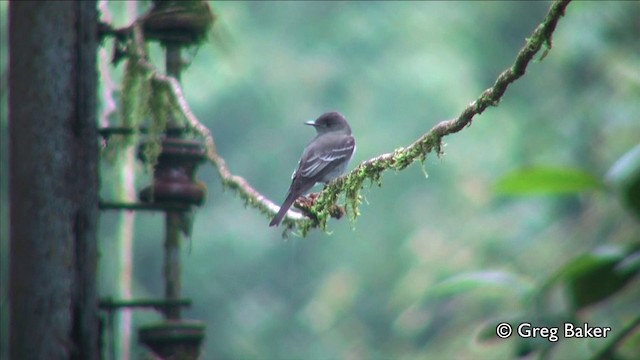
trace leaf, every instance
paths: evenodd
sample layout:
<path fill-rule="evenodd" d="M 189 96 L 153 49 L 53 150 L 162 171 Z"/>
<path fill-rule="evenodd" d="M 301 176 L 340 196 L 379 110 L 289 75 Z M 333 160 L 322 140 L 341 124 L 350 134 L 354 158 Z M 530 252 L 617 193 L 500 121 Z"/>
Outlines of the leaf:
<path fill-rule="evenodd" d="M 626 153 L 613 164 L 607 173 L 606 180 L 616 185 L 622 185 L 629 179 L 635 177 L 640 170 L 640 143 Z"/>
<path fill-rule="evenodd" d="M 608 182 L 612 184 L 614 188 L 618 190 L 623 198 L 623 202 L 640 218 L 640 145 L 637 145 L 617 160 L 607 173 L 606 178 Z"/>
<path fill-rule="evenodd" d="M 590 253 L 578 257 L 565 266 L 555 277 L 555 281 L 565 283 L 568 287 L 570 296 L 573 306 L 577 310 L 603 300 L 622 290 L 640 271 L 640 250 L 633 248 L 626 249 L 618 246 L 609 246 L 599 248 Z"/>
<path fill-rule="evenodd" d="M 605 184 L 599 179 L 588 173 L 578 169 L 566 168 L 540 167 L 521 169 L 506 174 L 497 181 L 495 189 L 497 193 L 504 195 L 556 194 L 568 194 L 586 191 L 601 190 L 605 188 Z"/>
<path fill-rule="evenodd" d="M 516 293 L 521 296 L 529 292 L 532 288 L 531 284 L 527 281 L 514 275 L 514 274 L 502 271 L 482 271 L 480 272 L 474 272 L 457 275 L 443 281 L 433 286 L 429 292 L 429 297 L 449 297 L 472 291 L 477 289 L 496 288 L 507 289 Z"/>

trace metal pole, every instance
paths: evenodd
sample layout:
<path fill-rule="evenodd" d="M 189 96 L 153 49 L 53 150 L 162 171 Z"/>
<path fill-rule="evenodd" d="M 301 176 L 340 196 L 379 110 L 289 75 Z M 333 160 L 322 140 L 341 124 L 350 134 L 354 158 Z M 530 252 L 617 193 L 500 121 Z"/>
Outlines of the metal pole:
<path fill-rule="evenodd" d="M 184 216 L 182 212 L 167 211 L 165 217 L 165 257 L 164 261 L 165 289 L 165 298 L 168 302 L 180 299 L 181 293 L 181 278 L 180 245 L 182 236 L 180 225 Z M 179 82 L 182 68 L 181 49 L 180 44 L 171 43 L 165 43 L 166 49 L 166 74 L 175 77 Z M 178 306 L 166 307 L 165 314 L 168 319 L 175 320 L 180 319 L 181 315 L 181 308 Z M 175 126 L 175 120 L 170 118 L 169 127 Z"/>
<path fill-rule="evenodd" d="M 98 153 L 96 120 L 97 54 L 97 9 L 95 1 L 69 2 L 15 2 L 9 3 L 9 47 L 10 67 L 9 80 L 10 198 L 10 323 L 9 359 L 98 359 L 98 323 L 96 285 L 98 196 Z"/>

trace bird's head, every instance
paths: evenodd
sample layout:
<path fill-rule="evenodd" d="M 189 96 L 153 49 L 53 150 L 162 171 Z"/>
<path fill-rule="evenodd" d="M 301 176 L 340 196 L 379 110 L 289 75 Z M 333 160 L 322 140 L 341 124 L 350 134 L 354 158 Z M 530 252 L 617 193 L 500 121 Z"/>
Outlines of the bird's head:
<path fill-rule="evenodd" d="M 313 126 L 316 130 L 318 134 L 321 134 L 329 132 L 340 132 L 348 134 L 351 134 L 351 129 L 344 116 L 338 112 L 328 112 L 323 114 L 315 120 L 306 122 L 305 124 Z"/>

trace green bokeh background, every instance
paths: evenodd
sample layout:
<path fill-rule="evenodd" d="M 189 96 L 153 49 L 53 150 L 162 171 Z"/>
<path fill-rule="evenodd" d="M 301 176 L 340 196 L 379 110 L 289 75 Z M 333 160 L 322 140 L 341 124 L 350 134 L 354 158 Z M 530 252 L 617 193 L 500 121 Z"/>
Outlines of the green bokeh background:
<path fill-rule="evenodd" d="M 523 311 L 528 304 L 527 289 L 536 288 L 571 259 L 602 245 L 623 245 L 638 242 L 638 221 L 611 192 L 513 198 L 497 195 L 494 183 L 510 171 L 529 166 L 575 167 L 601 179 L 614 162 L 640 141 L 640 2 L 574 2 L 554 33 L 552 50 L 542 62 L 531 63 L 525 76 L 510 86 L 500 105 L 476 117 L 470 127 L 445 138 L 444 157 L 429 156 L 422 169 L 417 163 L 402 171 L 384 173 L 382 187 L 365 187 L 358 220 L 331 221 L 329 233 L 314 231 L 306 238 L 281 239 L 281 229 L 268 228 L 269 218 L 248 207 L 230 191 L 223 191 L 216 170 L 208 163 L 197 174 L 210 190 L 206 204 L 196 212 L 191 243 L 183 247 L 183 294 L 194 302 L 184 317 L 206 321 L 207 331 L 204 359 L 402 359 L 425 358 L 490 359 L 513 357 L 514 340 L 482 342 L 476 336 L 485 323 Z M 439 121 L 455 117 L 510 65 L 521 47 L 548 10 L 550 2 L 233 2 L 212 2 L 217 20 L 206 44 L 185 53 L 191 63 L 181 78 L 185 94 L 196 116 L 213 131 L 219 150 L 233 173 L 244 177 L 260 192 L 276 202 L 282 201 L 301 150 L 315 133 L 302 123 L 332 109 L 342 112 L 350 122 L 358 147 L 351 166 L 414 141 Z M 144 212 L 136 216 L 134 243 L 134 297 L 162 297 L 163 217 Z M 7 3 L 2 1 L 2 156 L 2 348 L 6 350 L 8 202 L 7 173 Z M 582 320 L 616 329 L 639 310 L 638 280 L 617 295 L 581 312 Z M 100 296 L 117 294 L 116 237 L 119 214 L 105 211 L 100 218 Z M 606 343 L 600 339 L 558 343 L 554 358 L 583 358 Z M 485 285 L 452 296 L 435 292 L 446 280 L 477 272 Z M 102 168 L 102 198 L 113 197 L 114 173 L 106 163 Z M 110 2 L 114 25 L 124 26 L 125 2 Z M 135 327 L 161 320 L 154 312 L 135 312 Z M 138 190 L 151 181 L 139 163 L 136 172 Z M 640 346 L 637 334 L 621 350 L 631 353 Z M 157 64 L 162 69 L 160 47 L 151 48 Z M 117 81 L 123 70 L 122 64 L 112 74 Z M 134 356 L 143 356 L 145 350 L 135 347 Z M 140 14 L 149 6 L 141 2 Z"/>

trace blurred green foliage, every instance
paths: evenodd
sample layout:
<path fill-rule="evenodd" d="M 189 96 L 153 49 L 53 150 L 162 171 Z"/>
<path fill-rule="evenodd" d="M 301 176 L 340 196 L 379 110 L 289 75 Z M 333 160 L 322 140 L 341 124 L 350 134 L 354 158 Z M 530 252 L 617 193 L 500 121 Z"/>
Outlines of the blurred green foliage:
<path fill-rule="evenodd" d="M 631 215 L 639 204 L 604 174 L 640 141 L 640 2 L 573 2 L 557 28 L 552 49 L 543 62 L 531 64 L 526 75 L 511 86 L 500 104 L 475 118 L 471 126 L 447 138 L 444 158 L 428 158 L 423 169 L 418 165 L 383 176 L 382 186 L 365 189 L 358 220 L 331 221 L 329 235 L 316 231 L 307 238 L 282 240 L 280 230 L 267 227 L 269 219 L 243 205 L 241 200 L 222 190 L 215 169 L 203 165 L 197 176 L 209 186 L 209 200 L 196 213 L 191 243 L 183 250 L 183 293 L 195 304 L 184 316 L 208 323 L 204 359 L 401 359 L 424 358 L 496 359 L 536 352 L 558 359 L 585 359 L 607 345 L 608 339 L 561 340 L 553 344 L 545 339 L 495 339 L 495 324 L 503 322 L 558 326 L 565 321 L 611 327 L 614 335 L 639 314 L 640 298 L 636 247 L 640 241 L 638 218 Z M 301 150 L 314 134 L 301 123 L 329 110 L 340 110 L 350 121 L 359 146 L 352 165 L 412 142 L 439 121 L 453 117 L 480 94 L 511 61 L 549 8 L 549 2 L 233 2 L 212 2 L 217 17 L 207 44 L 185 52 L 190 64 L 182 77 L 183 90 L 197 117 L 211 129 L 229 168 L 275 202 L 282 201 Z M 134 293 L 135 297 L 162 297 L 163 217 L 141 212 L 135 226 Z M 104 212 L 100 224 L 101 257 L 100 282 L 102 297 L 116 293 L 116 213 Z M 638 330 L 614 348 L 618 359 L 635 359 L 640 351 Z M 106 162 L 102 169 L 103 198 L 111 198 L 115 179 Z M 123 26 L 125 2 L 109 2 L 115 26 Z M 135 312 L 135 327 L 159 320 L 159 314 Z M 2 278 L 5 283 L 7 236 L 2 226 Z M 139 190 L 150 181 L 141 164 L 136 172 Z M 155 63 L 162 69 L 162 49 L 155 45 L 150 49 Z M 2 112 L 2 147 L 6 149 L 6 110 Z M 2 182 L 3 220 L 8 206 L 6 183 Z M 625 174 L 637 174 L 638 162 L 630 162 Z M 2 151 L 2 174 L 6 173 L 8 156 Z M 6 37 L 2 34 L 1 53 L 6 56 Z M 112 74 L 121 81 L 122 64 Z M 2 301 L 3 324 L 8 306 Z"/>
<path fill-rule="evenodd" d="M 519 169 L 506 174 L 496 182 L 496 189 L 497 193 L 509 195 L 545 193 L 556 194 L 577 193 L 589 190 L 599 190 L 604 189 L 604 185 L 603 181 L 592 175 L 580 170 L 568 168 L 562 168 L 536 167 L 534 168 Z"/>
<path fill-rule="evenodd" d="M 617 160 L 607 173 L 606 178 L 609 184 L 633 213 L 640 218 L 640 144 L 637 145 Z"/>

